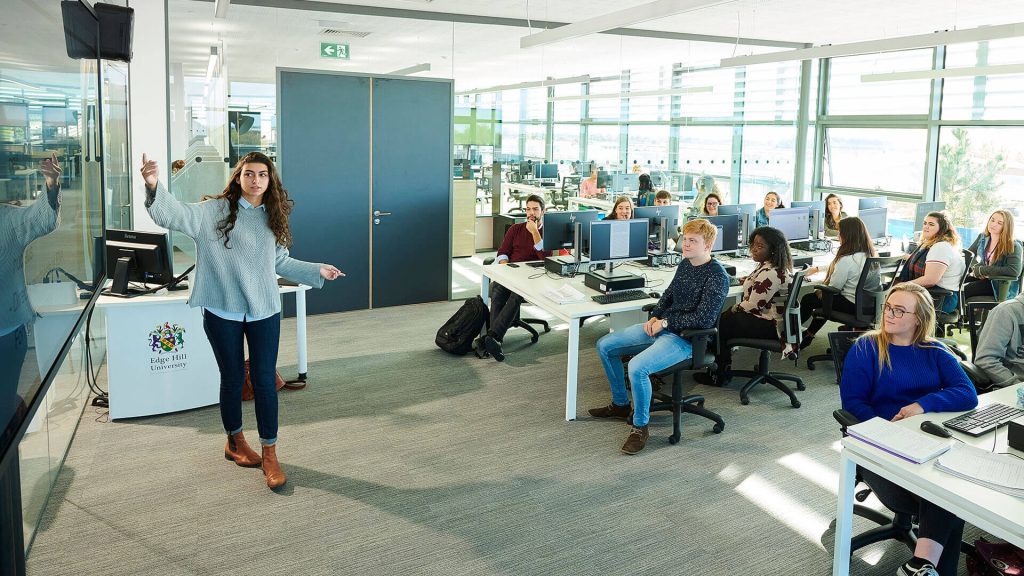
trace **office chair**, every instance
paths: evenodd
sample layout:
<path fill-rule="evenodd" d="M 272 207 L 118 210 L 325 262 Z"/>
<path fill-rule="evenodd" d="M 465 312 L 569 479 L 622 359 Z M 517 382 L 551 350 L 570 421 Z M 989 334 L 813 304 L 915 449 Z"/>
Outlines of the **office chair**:
<path fill-rule="evenodd" d="M 790 398 L 791 406 L 798 409 L 801 405 L 794 392 L 782 380 L 794 381 L 799 391 L 805 390 L 805 386 L 801 378 L 791 374 L 770 372 L 770 352 L 783 352 L 784 345 L 777 339 L 732 338 L 725 345 L 731 347 L 746 347 L 761 350 L 757 367 L 754 371 L 736 370 L 729 371 L 728 376 L 746 376 L 751 378 L 740 390 L 741 405 L 749 404 L 748 392 L 759 384 L 768 383 L 785 393 Z M 801 270 L 794 273 L 789 288 L 784 314 L 784 338 L 786 343 L 799 345 L 802 337 L 802 325 L 800 317 L 799 294 L 805 273 Z"/>
<path fill-rule="evenodd" d="M 672 376 L 672 394 L 652 393 L 652 397 L 660 402 L 652 402 L 650 412 L 669 410 L 673 412 L 673 433 L 668 439 L 670 444 L 677 444 L 681 437 L 681 416 L 682 412 L 698 415 L 715 422 L 712 431 L 717 434 L 724 430 L 725 424 L 721 416 L 704 408 L 705 399 L 702 395 L 692 394 L 683 396 L 682 387 L 685 372 L 715 368 L 715 358 L 718 347 L 718 328 L 714 327 L 705 329 L 689 329 L 681 332 L 680 336 L 689 341 L 692 347 L 692 354 L 690 358 L 658 372 L 652 375 L 665 379 Z M 643 307 L 643 311 L 650 312 L 655 307 L 652 303 Z"/>
<path fill-rule="evenodd" d="M 840 331 L 864 331 L 873 328 L 880 316 L 879 312 L 887 285 L 898 272 L 903 263 L 902 257 L 867 257 L 856 287 L 855 311 L 852 315 L 832 309 L 834 298 L 841 294 L 841 290 L 825 285 L 815 288 L 822 291 L 822 308 L 814 312 L 814 317 L 836 322 L 841 325 Z M 814 371 L 816 362 L 833 361 L 832 350 L 827 350 L 826 354 L 811 356 L 807 361 L 807 368 Z M 837 385 L 841 375 L 841 370 L 837 365 Z"/>
<path fill-rule="evenodd" d="M 539 333 L 532 325 L 536 325 L 543 328 L 544 333 L 550 332 L 550 326 L 547 320 L 531 318 L 522 318 L 520 312 L 518 312 L 510 326 L 526 330 L 531 336 L 531 344 L 536 343 L 539 339 Z M 494 257 L 489 257 L 483 260 L 483 265 L 491 265 L 495 259 Z M 489 318 L 488 325 L 489 327 Z"/>
<path fill-rule="evenodd" d="M 959 299 L 957 307 L 954 311 L 948 313 L 939 311 L 945 298 L 951 296 L 954 292 L 935 286 L 927 288 L 934 300 L 936 309 L 936 337 L 951 336 L 954 329 L 963 329 L 962 320 L 964 316 L 965 304 L 963 297 L 963 288 L 975 256 L 970 250 L 962 249 L 962 254 L 965 264 L 964 269 L 959 280 L 958 289 Z"/>

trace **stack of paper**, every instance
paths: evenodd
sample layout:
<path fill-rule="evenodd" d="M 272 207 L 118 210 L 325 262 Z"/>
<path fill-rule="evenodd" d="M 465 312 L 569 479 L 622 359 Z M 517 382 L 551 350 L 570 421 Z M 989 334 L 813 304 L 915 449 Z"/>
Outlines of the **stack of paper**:
<path fill-rule="evenodd" d="M 956 445 L 936 461 L 936 468 L 956 476 L 1014 496 L 1024 498 L 1024 461 L 1007 455 L 995 454 L 975 447 Z"/>
<path fill-rule="evenodd" d="M 587 300 L 586 295 L 581 292 L 570 284 L 567 283 L 556 289 L 552 287 L 544 291 L 543 295 L 549 299 L 559 304 L 563 304 L 583 302 Z"/>
<path fill-rule="evenodd" d="M 950 449 L 949 440 L 941 440 L 918 431 L 875 416 L 870 420 L 848 427 L 847 432 L 849 436 L 900 457 L 915 463 L 922 463 L 928 461 Z"/>

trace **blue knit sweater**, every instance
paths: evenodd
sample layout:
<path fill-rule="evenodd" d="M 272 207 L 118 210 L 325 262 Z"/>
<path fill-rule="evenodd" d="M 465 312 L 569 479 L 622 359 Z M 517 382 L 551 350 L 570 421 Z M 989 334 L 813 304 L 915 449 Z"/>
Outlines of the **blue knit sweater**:
<path fill-rule="evenodd" d="M 729 289 L 729 277 L 722 265 L 714 259 L 700 266 L 694 266 L 685 258 L 678 266 L 675 275 L 652 312 L 652 316 L 668 321 L 668 330 L 678 333 L 685 329 L 714 327 L 719 316 Z"/>
<path fill-rule="evenodd" d="M 862 337 L 855 344 L 843 362 L 842 381 L 840 391 L 842 407 L 864 421 L 876 416 L 891 420 L 903 407 L 918 402 L 926 413 L 969 410 L 977 406 L 977 394 L 973 385 L 953 355 L 940 344 L 917 346 L 888 346 L 892 367 L 879 371 L 877 344 L 873 338 Z"/>
<path fill-rule="evenodd" d="M 264 210 L 239 210 L 227 247 L 216 229 L 217 223 L 228 214 L 229 207 L 227 199 L 213 199 L 198 203 L 182 203 L 175 198 L 159 182 L 157 191 L 147 190 L 146 206 L 155 223 L 166 228 L 179 231 L 195 240 L 197 249 L 195 285 L 191 287 L 190 306 L 210 308 L 235 313 L 243 313 L 253 317 L 268 317 L 280 311 L 281 303 L 275 272 L 288 279 L 317 288 L 322 287 L 324 281 L 320 274 L 320 264 L 301 261 L 291 258 L 287 249 L 276 243 L 276 239 L 267 222 L 269 217 Z"/>

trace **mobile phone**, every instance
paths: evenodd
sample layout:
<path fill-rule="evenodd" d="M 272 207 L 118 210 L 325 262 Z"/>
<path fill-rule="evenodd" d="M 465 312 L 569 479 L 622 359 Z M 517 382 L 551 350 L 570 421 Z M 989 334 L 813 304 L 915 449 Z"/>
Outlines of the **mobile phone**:
<path fill-rule="evenodd" d="M 509 262 L 511 263 L 507 264 L 510 268 L 518 268 L 519 266 L 518 264 Z"/>

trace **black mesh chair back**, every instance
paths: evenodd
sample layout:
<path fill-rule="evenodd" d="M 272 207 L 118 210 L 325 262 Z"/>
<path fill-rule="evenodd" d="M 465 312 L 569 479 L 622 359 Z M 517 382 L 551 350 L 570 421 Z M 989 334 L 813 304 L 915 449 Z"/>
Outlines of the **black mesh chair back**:
<path fill-rule="evenodd" d="M 836 375 L 836 382 L 841 383 L 842 379 L 843 363 L 848 353 L 853 346 L 857 338 L 863 334 L 862 332 L 852 331 L 837 331 L 828 334 L 829 343 L 832 359 L 834 363 Z"/>

